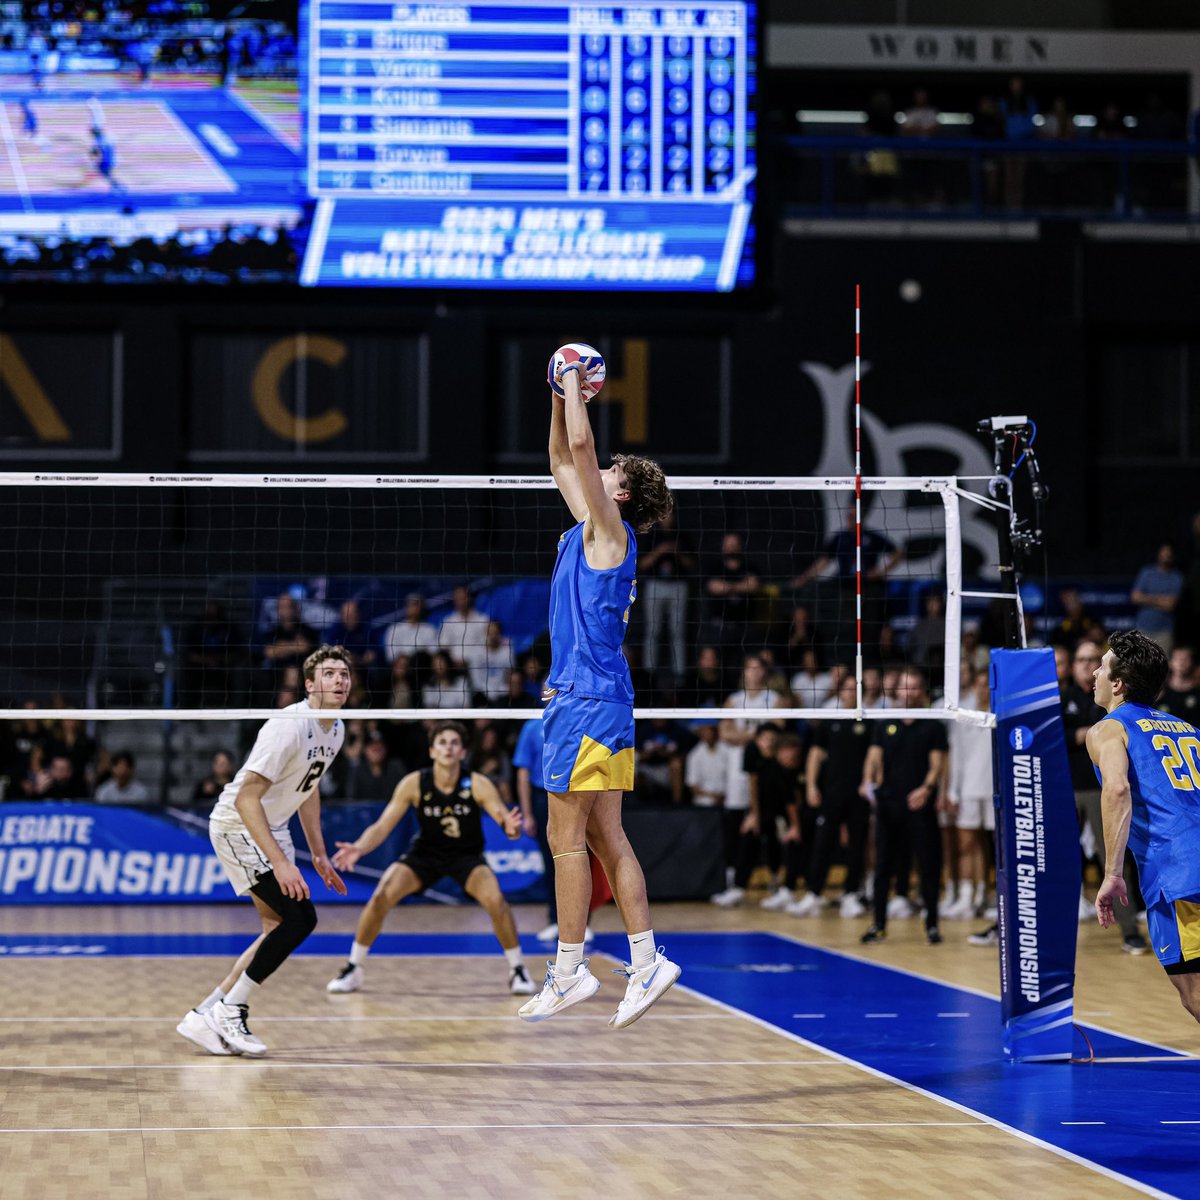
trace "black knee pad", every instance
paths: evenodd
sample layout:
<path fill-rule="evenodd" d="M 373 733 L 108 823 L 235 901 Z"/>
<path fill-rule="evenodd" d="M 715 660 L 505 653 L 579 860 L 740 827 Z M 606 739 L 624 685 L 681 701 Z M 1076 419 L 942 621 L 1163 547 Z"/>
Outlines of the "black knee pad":
<path fill-rule="evenodd" d="M 295 900 L 282 892 L 273 874 L 261 877 L 251 890 L 280 916 L 280 924 L 265 937 L 247 970 L 248 977 L 261 984 L 317 927 L 317 912 L 310 898 Z"/>

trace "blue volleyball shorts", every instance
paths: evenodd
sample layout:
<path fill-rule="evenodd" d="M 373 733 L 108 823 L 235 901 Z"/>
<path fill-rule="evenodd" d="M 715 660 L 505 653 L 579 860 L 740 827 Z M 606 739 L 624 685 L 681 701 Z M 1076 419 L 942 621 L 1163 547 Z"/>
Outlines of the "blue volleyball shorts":
<path fill-rule="evenodd" d="M 552 698 L 543 717 L 544 746 L 543 757 L 544 786 L 547 792 L 633 790 L 635 768 L 634 723 L 631 707 L 627 704 L 560 693 Z"/>
<path fill-rule="evenodd" d="M 1172 974 L 1200 971 L 1200 895 L 1172 901 L 1160 895 L 1159 899 L 1147 905 L 1147 934 L 1160 963 Z"/>

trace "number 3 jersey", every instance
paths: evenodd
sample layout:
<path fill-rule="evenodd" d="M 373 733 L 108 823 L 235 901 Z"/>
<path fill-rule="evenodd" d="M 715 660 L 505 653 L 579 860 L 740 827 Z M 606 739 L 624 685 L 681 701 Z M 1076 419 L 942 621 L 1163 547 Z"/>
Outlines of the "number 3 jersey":
<path fill-rule="evenodd" d="M 225 787 L 211 813 L 210 821 L 219 828 L 244 827 L 234 801 L 250 771 L 271 780 L 271 785 L 262 797 L 263 808 L 272 830 L 284 828 L 333 762 L 343 743 L 345 722 L 336 718 L 328 731 L 323 728 L 306 699 L 283 711 L 313 711 L 312 719 L 292 718 L 271 718 L 261 727 L 250 754 L 239 771 Z"/>
<path fill-rule="evenodd" d="M 420 771 L 419 782 L 420 797 L 417 807 L 419 832 L 410 849 L 410 853 L 417 850 L 466 855 L 481 855 L 485 846 L 481 810 L 474 796 L 470 773 L 461 773 L 457 786 L 449 792 L 442 792 L 436 786 L 432 767 Z"/>
<path fill-rule="evenodd" d="M 1196 728 L 1179 718 L 1146 706 L 1124 702 L 1104 719 L 1121 722 L 1127 733 L 1132 813 L 1128 845 L 1138 867 L 1140 887 L 1148 904 L 1163 897 L 1172 902 L 1200 895 L 1200 737 Z"/>

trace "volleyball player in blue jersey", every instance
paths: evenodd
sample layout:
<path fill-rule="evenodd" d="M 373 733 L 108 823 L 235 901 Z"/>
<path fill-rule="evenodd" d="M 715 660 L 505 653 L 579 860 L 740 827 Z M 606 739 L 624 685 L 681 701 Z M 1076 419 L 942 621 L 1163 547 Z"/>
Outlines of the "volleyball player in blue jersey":
<path fill-rule="evenodd" d="M 543 782 L 549 796 L 548 838 L 554 862 L 559 934 L 557 957 L 549 966 L 542 991 L 518 1011 L 523 1020 L 541 1021 L 593 995 L 600 986 L 582 956 L 591 889 L 588 846 L 603 865 L 629 938 L 631 963 L 625 968 L 626 992 L 609 1024 L 620 1029 L 638 1019 L 678 978 L 681 970 L 655 946 L 643 873 L 621 826 L 622 795 L 634 782 L 633 688 L 622 646 L 636 592 L 636 533 L 651 528 L 674 507 L 661 467 L 646 458 L 616 455 L 609 469 L 600 469 L 578 373 L 587 368 L 582 361 L 565 364 L 556 378 L 565 395 L 553 393 L 549 451 L 552 474 L 577 523 L 560 537 L 550 596 L 551 671 L 546 686 L 551 696 L 544 718 Z"/>
<path fill-rule="evenodd" d="M 1115 903 L 1129 903 L 1122 868 L 1127 844 L 1137 865 L 1140 886 L 1147 905 L 1148 932 L 1154 949 L 1189 1013 L 1200 1022 L 1200 734 L 1190 723 L 1150 707 L 1161 692 L 1168 673 L 1168 657 L 1158 645 L 1139 631 L 1115 633 L 1095 675 L 1095 700 L 1109 714 L 1089 730 L 1086 745 L 1100 779 L 1106 860 L 1105 877 L 1096 899 L 1098 921 L 1105 928 L 1115 923 Z"/>

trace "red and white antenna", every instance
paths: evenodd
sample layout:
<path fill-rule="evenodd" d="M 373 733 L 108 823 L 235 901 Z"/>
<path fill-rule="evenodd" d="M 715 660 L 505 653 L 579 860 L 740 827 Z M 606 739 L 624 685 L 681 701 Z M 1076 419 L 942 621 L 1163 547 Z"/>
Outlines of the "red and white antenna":
<path fill-rule="evenodd" d="M 855 457 L 855 526 L 856 548 L 855 562 L 856 584 L 856 709 L 860 717 L 863 709 L 863 648 L 862 625 L 862 493 L 861 448 L 861 289 L 857 283 L 855 289 L 855 427 L 854 453 Z"/>

